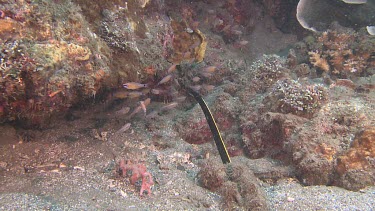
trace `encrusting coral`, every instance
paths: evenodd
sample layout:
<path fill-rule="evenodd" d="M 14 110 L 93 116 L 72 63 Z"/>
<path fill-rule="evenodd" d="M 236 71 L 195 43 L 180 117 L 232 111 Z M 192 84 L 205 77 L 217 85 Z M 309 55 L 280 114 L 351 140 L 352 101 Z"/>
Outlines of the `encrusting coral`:
<path fill-rule="evenodd" d="M 368 67 L 374 67 L 375 63 L 372 57 L 373 50 L 375 47 L 375 43 L 374 39 L 367 35 L 362 35 L 352 32 L 339 32 L 330 30 L 322 33 L 317 39 L 318 47 L 312 50 L 308 53 L 310 57 L 310 61 L 313 66 L 318 68 L 323 71 L 340 78 L 345 78 L 362 75 Z"/>
<path fill-rule="evenodd" d="M 290 113 L 295 114 L 299 116 L 306 117 L 311 117 L 321 106 L 327 99 L 327 92 L 324 86 L 316 84 L 311 84 L 303 85 L 299 82 L 294 80 L 284 79 L 286 80 L 278 80 L 274 85 L 272 90 L 269 94 L 265 100 L 265 103 L 270 106 L 271 110 L 283 113 Z"/>
<path fill-rule="evenodd" d="M 356 138 L 351 145 L 350 149 L 343 154 L 343 155 L 338 157 L 337 162 L 336 171 L 340 178 L 339 182 L 345 187 L 349 189 L 356 190 L 368 185 L 375 185 L 375 162 L 375 127 L 370 127 L 358 134 Z"/>

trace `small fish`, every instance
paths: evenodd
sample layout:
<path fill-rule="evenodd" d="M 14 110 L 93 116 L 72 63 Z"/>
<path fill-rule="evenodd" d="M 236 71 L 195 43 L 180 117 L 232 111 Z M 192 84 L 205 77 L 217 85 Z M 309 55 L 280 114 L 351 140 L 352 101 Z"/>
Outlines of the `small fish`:
<path fill-rule="evenodd" d="M 148 98 L 145 100 L 140 102 L 141 105 L 140 105 L 142 109 L 144 111 L 145 117 L 146 115 L 147 110 L 146 107 L 150 104 L 151 100 L 152 99 Z"/>
<path fill-rule="evenodd" d="M 130 98 L 137 98 L 145 94 L 142 92 L 136 91 L 132 91 L 134 92 L 129 92 L 127 96 Z"/>
<path fill-rule="evenodd" d="M 167 73 L 171 73 L 175 71 L 176 69 L 177 64 L 173 64 L 167 71 Z"/>
<path fill-rule="evenodd" d="M 177 102 L 174 102 L 170 103 L 162 107 L 161 108 L 162 111 L 173 109 L 177 107 L 178 105 L 178 103 Z"/>
<path fill-rule="evenodd" d="M 156 94 L 154 95 L 159 95 L 163 93 L 164 91 L 165 90 L 157 89 L 151 89 L 151 93 Z"/>
<path fill-rule="evenodd" d="M 145 99 L 147 100 L 141 101 L 140 102 L 140 106 L 137 107 L 141 108 L 137 110 L 141 110 L 140 109 L 144 111 L 144 112 L 146 116 L 147 108 L 145 108 L 149 105 L 151 100 L 150 99 L 150 98 Z"/>
<path fill-rule="evenodd" d="M 241 49 L 246 46 L 249 42 L 250 41 L 245 40 L 241 40 L 234 43 L 234 45 L 235 48 L 241 48 Z"/>
<path fill-rule="evenodd" d="M 62 90 L 58 90 L 56 91 L 55 91 L 50 94 L 49 93 L 49 97 L 51 97 L 51 98 L 58 94 L 58 93 L 62 92 Z"/>
<path fill-rule="evenodd" d="M 206 78 L 210 78 L 212 75 L 212 73 L 206 72 L 200 72 L 200 74 Z"/>
<path fill-rule="evenodd" d="M 150 94 L 148 93 L 152 90 L 149 88 L 144 88 L 146 89 L 142 89 L 141 92 L 144 94 L 142 95 Z"/>
<path fill-rule="evenodd" d="M 145 106 L 144 101 L 140 101 L 140 105 L 143 111 L 144 111 L 144 115 L 146 116 L 147 109 L 146 108 L 146 104 Z"/>
<path fill-rule="evenodd" d="M 189 86 L 191 89 L 197 92 L 203 87 L 200 85 L 196 85 L 194 86 Z"/>
<path fill-rule="evenodd" d="M 157 85 L 163 84 L 166 83 L 171 80 L 172 76 L 171 74 L 170 74 L 166 76 L 162 79 L 161 79 Z"/>
<path fill-rule="evenodd" d="M 202 88 L 207 91 L 211 91 L 216 87 L 213 85 L 202 85 Z"/>
<path fill-rule="evenodd" d="M 147 87 L 147 84 L 143 84 L 135 82 L 129 82 L 124 84 L 123 83 L 123 87 L 127 89 L 134 90 Z"/>
<path fill-rule="evenodd" d="M 142 110 L 141 106 L 137 106 L 139 107 L 136 107 L 132 113 L 127 117 L 130 118 L 131 118 L 136 114 Z"/>
<path fill-rule="evenodd" d="M 210 8 L 207 12 L 209 13 L 207 14 L 214 14 L 215 12 L 215 10 L 211 9 Z"/>
<path fill-rule="evenodd" d="M 113 98 L 118 99 L 124 99 L 128 97 L 129 92 L 126 90 L 118 90 L 120 91 L 115 91 L 117 92 L 113 93 Z"/>
<path fill-rule="evenodd" d="M 128 130 L 129 128 L 130 130 L 131 124 L 132 123 L 128 123 L 123 126 L 117 131 L 115 132 L 118 133 L 122 133 Z"/>
<path fill-rule="evenodd" d="M 130 108 L 128 107 L 124 107 L 119 110 L 115 112 L 117 113 L 116 114 L 120 115 L 124 115 L 128 113 L 130 110 Z"/>
<path fill-rule="evenodd" d="M 144 100 L 144 104 L 147 106 L 150 104 L 151 100 L 150 98 L 146 98 L 148 99 Z"/>
<path fill-rule="evenodd" d="M 200 80 L 200 78 L 196 76 L 197 77 L 193 77 L 192 80 L 194 82 L 199 82 Z"/>
<path fill-rule="evenodd" d="M 186 96 L 180 96 L 182 97 L 178 97 L 174 100 L 177 102 L 182 102 L 186 100 Z"/>
<path fill-rule="evenodd" d="M 237 43 L 243 46 L 247 45 L 247 44 L 250 42 L 246 40 L 242 40 Z"/>
<path fill-rule="evenodd" d="M 128 118 L 130 118 L 134 116 L 134 115 L 138 113 L 142 110 L 143 110 L 146 115 L 147 109 L 146 107 L 150 104 L 151 100 L 150 98 L 145 99 L 147 100 L 141 101 L 140 100 L 140 105 L 134 109 L 134 111 L 130 114 Z"/>
<path fill-rule="evenodd" d="M 222 31 L 227 32 L 230 30 L 231 26 L 232 25 L 226 25 L 222 30 Z"/>
<path fill-rule="evenodd" d="M 204 72 L 211 73 L 215 72 L 216 68 L 216 66 L 211 66 L 204 68 L 202 71 Z"/>
<path fill-rule="evenodd" d="M 232 33 L 236 35 L 241 35 L 244 33 L 242 31 L 238 30 L 232 30 Z"/>

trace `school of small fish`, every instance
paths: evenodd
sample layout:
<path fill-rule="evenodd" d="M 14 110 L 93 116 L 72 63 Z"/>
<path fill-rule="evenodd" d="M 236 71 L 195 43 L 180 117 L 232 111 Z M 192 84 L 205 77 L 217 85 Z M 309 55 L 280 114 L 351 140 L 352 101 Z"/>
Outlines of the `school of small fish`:
<path fill-rule="evenodd" d="M 135 82 L 128 82 L 123 84 L 124 90 L 118 90 L 111 95 L 115 99 L 135 99 L 142 98 L 145 100 L 139 100 L 137 105 L 132 109 L 129 107 L 124 107 L 117 111 L 116 110 L 116 115 L 123 116 L 127 115 L 127 120 L 142 112 L 143 116 L 148 119 L 156 118 L 160 114 L 176 108 L 186 99 L 186 96 L 182 96 L 174 89 L 170 89 L 174 81 L 178 84 L 175 79 L 175 72 L 177 68 L 177 64 L 173 64 L 165 71 L 165 75 L 156 82 L 143 83 Z M 192 83 L 189 87 L 198 92 L 201 90 L 208 92 L 213 90 L 215 86 L 203 83 L 215 74 L 218 67 L 216 66 L 206 66 L 208 67 L 201 68 L 197 71 L 195 76 L 190 79 Z M 163 96 L 168 95 L 174 96 L 172 102 L 168 102 L 164 105 L 156 109 L 154 109 L 149 112 L 148 107 L 151 102 L 151 98 L 158 96 Z M 122 133 L 126 131 L 131 127 L 130 123 L 128 123 L 118 130 L 118 133 Z M 157 76 L 156 72 L 153 76 Z"/>

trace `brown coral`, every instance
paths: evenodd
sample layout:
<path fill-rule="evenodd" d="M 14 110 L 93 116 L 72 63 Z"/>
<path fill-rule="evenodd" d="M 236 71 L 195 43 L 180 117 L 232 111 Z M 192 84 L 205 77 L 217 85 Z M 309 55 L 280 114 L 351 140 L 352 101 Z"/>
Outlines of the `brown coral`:
<path fill-rule="evenodd" d="M 11 36 L 13 36 L 20 33 L 21 28 L 20 24 L 15 21 L 11 19 L 0 19 L 0 40 L 2 40 L 4 38 Z"/>
<path fill-rule="evenodd" d="M 314 66 L 319 68 L 324 71 L 327 72 L 330 70 L 330 67 L 326 59 L 327 58 L 322 57 L 322 55 L 320 53 L 316 52 L 310 52 L 308 53 L 310 57 L 310 61 Z"/>
<path fill-rule="evenodd" d="M 173 53 L 169 59 L 172 63 L 177 64 L 183 61 L 195 61 L 199 62 L 203 61 L 204 56 L 207 45 L 206 37 L 197 29 L 193 29 L 189 27 L 185 21 L 177 22 L 179 21 L 172 21 L 171 24 L 172 30 L 173 28 L 174 38 L 172 43 L 173 49 Z"/>
<path fill-rule="evenodd" d="M 375 185 L 375 175 L 374 177 L 375 169 L 375 127 L 370 127 L 361 132 L 357 137 L 352 144 L 351 148 L 343 155 L 339 157 L 337 161 L 336 172 L 340 176 L 342 185 L 347 188 L 356 190 L 364 187 L 368 185 Z M 349 179 L 352 181 L 345 181 Z"/>
<path fill-rule="evenodd" d="M 351 169 L 356 169 L 367 170 L 371 166 L 370 159 L 375 159 L 375 127 L 370 127 L 362 132 L 359 136 L 352 144 L 351 148 L 347 151 L 345 155 L 339 157 L 337 167 L 337 172 L 341 175 Z"/>
<path fill-rule="evenodd" d="M 340 33 L 336 31 L 328 31 L 321 34 L 317 39 L 319 47 L 308 53 L 310 56 L 310 61 L 314 66 L 339 77 L 340 78 L 346 78 L 352 76 L 357 76 L 366 70 L 367 67 L 373 66 L 371 55 L 375 44 L 371 38 L 365 35 L 361 35 L 351 32 Z"/>
<path fill-rule="evenodd" d="M 336 151 L 334 147 L 330 146 L 325 143 L 321 143 L 319 146 L 316 146 L 315 151 L 316 153 L 321 155 L 323 158 L 331 162 L 332 162 L 336 153 Z"/>

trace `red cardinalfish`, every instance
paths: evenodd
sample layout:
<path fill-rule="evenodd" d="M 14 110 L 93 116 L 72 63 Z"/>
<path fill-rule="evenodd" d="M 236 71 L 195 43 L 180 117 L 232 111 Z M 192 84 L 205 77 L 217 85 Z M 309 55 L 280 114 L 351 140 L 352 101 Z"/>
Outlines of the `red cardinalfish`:
<path fill-rule="evenodd" d="M 212 73 L 215 72 L 216 68 L 216 66 L 209 66 L 205 68 L 204 67 L 203 71 L 206 72 Z"/>
<path fill-rule="evenodd" d="M 136 114 L 142 110 L 143 110 L 146 115 L 147 109 L 146 107 L 150 104 L 151 100 L 150 98 L 145 99 L 147 100 L 141 101 L 140 100 L 140 105 L 134 109 L 134 111 L 130 114 L 128 118 L 130 118 L 134 116 Z"/>
<path fill-rule="evenodd" d="M 124 84 L 123 83 L 123 87 L 127 89 L 134 90 L 142 88 L 149 87 L 147 86 L 149 85 L 135 82 L 129 82 Z"/>
<path fill-rule="evenodd" d="M 162 89 L 151 89 L 151 93 L 156 94 L 154 95 L 159 95 L 164 93 L 166 91 Z"/>
<path fill-rule="evenodd" d="M 200 78 L 196 76 L 197 77 L 193 77 L 192 80 L 194 82 L 199 82 L 200 80 Z"/>
<path fill-rule="evenodd" d="M 169 72 L 169 74 L 175 71 L 176 69 L 177 64 L 173 64 L 167 71 L 168 74 Z"/>
<path fill-rule="evenodd" d="M 191 89 L 197 92 L 203 87 L 200 85 L 195 85 L 193 86 L 189 86 Z"/>
<path fill-rule="evenodd" d="M 130 98 L 137 98 L 143 95 L 144 95 L 144 93 L 139 91 L 131 91 L 133 92 L 129 92 L 127 96 Z"/>
<path fill-rule="evenodd" d="M 172 76 L 171 74 L 170 74 L 166 76 L 162 79 L 161 79 L 157 85 L 160 85 L 166 83 L 171 80 Z"/>
<path fill-rule="evenodd" d="M 208 92 L 213 90 L 215 87 L 214 85 L 204 85 L 206 84 L 202 85 L 202 88 L 207 91 L 208 91 Z"/>
<path fill-rule="evenodd" d="M 128 97 L 129 91 L 125 90 L 119 90 L 115 92 L 114 92 L 112 96 L 114 99 L 124 99 Z"/>
<path fill-rule="evenodd" d="M 128 113 L 130 110 L 130 108 L 128 107 L 124 107 L 119 110 L 115 112 L 117 113 L 116 114 L 120 115 L 124 115 Z"/>
<path fill-rule="evenodd" d="M 119 129 L 119 130 L 115 132 L 117 134 L 122 133 L 130 129 L 131 125 L 131 123 L 128 123 L 126 124 Z"/>
<path fill-rule="evenodd" d="M 207 78 L 211 77 L 216 70 L 216 66 L 211 66 L 204 68 L 200 73 L 201 75 Z"/>

